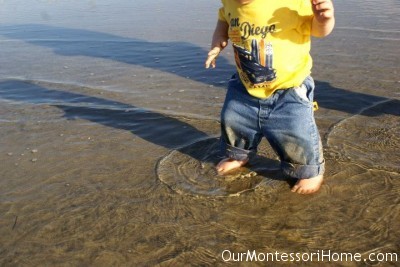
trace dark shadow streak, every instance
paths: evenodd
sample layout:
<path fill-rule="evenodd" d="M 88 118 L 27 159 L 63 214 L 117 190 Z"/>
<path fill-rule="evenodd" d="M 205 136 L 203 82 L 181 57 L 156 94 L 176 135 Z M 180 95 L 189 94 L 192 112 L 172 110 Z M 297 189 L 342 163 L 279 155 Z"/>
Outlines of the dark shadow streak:
<path fill-rule="evenodd" d="M 348 113 L 353 115 L 362 113 L 363 116 L 375 117 L 380 115 L 383 113 L 378 113 L 369 109 L 371 107 L 379 103 L 389 102 L 399 103 L 396 105 L 400 106 L 400 100 L 383 97 L 366 94 L 365 93 L 353 92 L 338 88 L 333 87 L 327 82 L 316 81 L 315 100 L 318 102 L 319 106 L 328 109 L 340 111 Z M 398 110 L 389 109 L 385 111 L 391 115 L 398 116 Z"/>
<path fill-rule="evenodd" d="M 65 56 L 83 56 L 95 58 L 101 58 L 111 60 L 158 70 L 194 80 L 200 82 L 212 85 L 219 85 L 218 77 L 223 77 L 225 81 L 236 68 L 223 57 L 219 57 L 218 62 L 218 69 L 206 70 L 203 66 L 208 51 L 198 46 L 184 42 L 151 42 L 144 40 L 133 38 L 128 38 L 105 33 L 79 29 L 73 29 L 37 24 L 24 24 L 18 25 L 0 26 L 0 34 L 11 39 L 17 39 L 35 45 L 52 49 L 55 54 Z M 143 77 L 144 80 L 149 77 Z"/>
<path fill-rule="evenodd" d="M 177 150 L 201 162 L 205 162 L 216 164 L 222 157 L 218 150 L 219 139 L 212 137 L 189 124 L 178 119 L 131 105 L 102 98 L 59 90 L 46 88 L 31 82 L 15 80 L 8 80 L 0 82 L 0 98 L 25 103 L 43 105 L 48 105 L 56 107 L 64 112 L 64 117 L 68 119 L 83 119 L 109 127 L 129 131 L 133 134 L 156 145 L 161 146 L 170 150 Z M 278 180 L 283 180 L 282 175 L 274 171 L 263 170 L 260 166 L 279 166 L 279 162 L 269 159 L 258 157 L 249 166 L 250 170 L 255 169 L 261 174 L 271 179 Z M 210 143 L 209 154 L 205 155 L 199 153 L 195 146 L 188 146 L 198 141 L 208 139 L 207 143 Z M 200 145 L 205 142 L 199 142 Z"/>
<path fill-rule="evenodd" d="M 64 117 L 68 119 L 82 119 L 90 121 L 113 128 L 129 131 L 138 136 L 157 145 L 170 149 L 176 149 L 202 139 L 210 138 L 210 136 L 187 123 L 171 117 L 127 104 L 101 98 L 70 92 L 45 88 L 39 85 L 29 82 L 14 80 L 0 81 L 0 98 L 10 100 L 32 104 L 41 104 L 50 105 L 58 108 L 64 112 Z"/>

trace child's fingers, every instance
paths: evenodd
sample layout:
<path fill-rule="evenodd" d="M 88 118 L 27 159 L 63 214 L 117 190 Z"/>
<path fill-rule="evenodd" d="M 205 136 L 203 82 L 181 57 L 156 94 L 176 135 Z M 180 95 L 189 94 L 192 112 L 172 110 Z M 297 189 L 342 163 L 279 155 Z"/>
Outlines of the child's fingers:
<path fill-rule="evenodd" d="M 329 0 L 314 0 L 313 2 L 313 6 L 316 11 L 320 11 L 329 10 L 333 9 L 333 5 L 331 1 Z"/>
<path fill-rule="evenodd" d="M 318 5 L 315 7 L 316 11 L 325 11 L 330 10 L 332 9 L 332 5 L 329 3 L 325 3 L 327 2 L 323 3 L 322 3 Z"/>
<path fill-rule="evenodd" d="M 312 0 L 314 14 L 322 19 L 326 19 L 332 17 L 333 15 L 333 5 L 331 1 L 329 0 Z"/>
<path fill-rule="evenodd" d="M 215 47 L 209 51 L 208 56 L 216 56 L 214 57 L 218 56 L 219 52 L 220 54 L 221 48 L 219 47 Z"/>
<path fill-rule="evenodd" d="M 329 0 L 311 0 L 311 1 L 313 5 L 317 5 L 322 3 L 329 2 L 331 3 L 333 1 Z"/>
<path fill-rule="evenodd" d="M 211 64 L 211 67 L 215 68 L 215 60 L 219 54 L 221 50 L 219 47 L 214 47 L 213 49 L 209 51 L 208 56 L 205 63 L 205 68 L 209 68 Z"/>
<path fill-rule="evenodd" d="M 215 68 L 215 58 L 209 57 L 206 59 L 205 66 L 205 68 L 209 68 L 211 66 L 213 68 Z"/>
<path fill-rule="evenodd" d="M 328 9 L 324 10 L 316 11 L 318 12 L 314 15 L 317 15 L 322 18 L 324 19 L 328 19 L 332 17 L 333 17 L 333 11 Z"/>
<path fill-rule="evenodd" d="M 211 66 L 213 68 L 215 68 L 216 64 L 214 63 L 216 62 L 215 57 L 208 57 L 205 63 L 205 68 L 209 68 Z"/>
<path fill-rule="evenodd" d="M 214 68 L 216 67 L 216 60 L 215 59 L 211 61 L 211 67 Z"/>

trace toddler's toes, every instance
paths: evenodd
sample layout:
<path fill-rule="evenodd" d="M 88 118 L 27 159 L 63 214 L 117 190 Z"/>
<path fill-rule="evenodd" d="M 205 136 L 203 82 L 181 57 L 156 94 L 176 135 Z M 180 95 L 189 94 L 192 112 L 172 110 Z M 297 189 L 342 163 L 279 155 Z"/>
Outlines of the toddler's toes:
<path fill-rule="evenodd" d="M 218 164 L 216 168 L 219 175 L 223 175 L 230 171 L 243 166 L 248 162 L 248 159 L 244 160 L 236 160 L 228 158 L 221 160 Z"/>
<path fill-rule="evenodd" d="M 323 181 L 323 176 L 321 175 L 315 177 L 306 179 L 299 179 L 296 184 L 292 187 L 291 191 L 296 193 L 303 194 L 310 194 L 314 193 L 318 191 Z"/>

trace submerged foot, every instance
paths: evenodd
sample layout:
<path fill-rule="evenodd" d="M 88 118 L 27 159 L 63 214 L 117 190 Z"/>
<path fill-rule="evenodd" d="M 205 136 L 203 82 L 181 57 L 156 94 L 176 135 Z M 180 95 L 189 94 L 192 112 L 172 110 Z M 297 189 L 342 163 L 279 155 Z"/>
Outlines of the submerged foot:
<path fill-rule="evenodd" d="M 248 159 L 242 160 L 236 160 L 228 158 L 221 160 L 218 164 L 216 168 L 219 175 L 223 175 L 230 171 L 243 166 L 248 162 Z"/>
<path fill-rule="evenodd" d="M 291 191 L 294 192 L 301 194 L 310 194 L 314 193 L 318 191 L 323 181 L 323 175 L 320 175 L 315 177 L 306 179 L 299 179 L 296 184 L 292 187 Z"/>

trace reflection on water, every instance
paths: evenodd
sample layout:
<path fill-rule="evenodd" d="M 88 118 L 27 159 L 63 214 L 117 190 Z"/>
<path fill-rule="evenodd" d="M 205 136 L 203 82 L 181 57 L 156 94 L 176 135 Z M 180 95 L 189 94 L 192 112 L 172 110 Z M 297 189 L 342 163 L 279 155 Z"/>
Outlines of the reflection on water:
<path fill-rule="evenodd" d="M 335 2 L 337 14 L 337 28 L 327 40 L 313 40 L 314 76 L 317 86 L 316 97 L 320 107 L 316 117 L 324 144 L 327 166 L 325 182 L 317 195 L 301 196 L 289 192 L 291 181 L 285 181 L 278 170 L 279 163 L 266 142 L 262 143 L 259 154 L 249 165 L 226 177 L 217 176 L 213 167 L 218 160 L 219 113 L 224 97 L 226 82 L 233 70 L 232 57 L 228 48 L 220 58 L 216 70 L 204 70 L 202 65 L 215 22 L 218 3 L 204 0 L 177 5 L 163 0 L 140 2 L 120 0 L 111 3 L 107 1 L 5 1 L 0 1 L 0 56 L 2 63 L 0 70 L 0 154 L 0 265 L 9 266 L 69 265 L 132 266 L 183 266 L 238 265 L 234 262 L 224 263 L 220 254 L 226 249 L 236 253 L 252 250 L 262 253 L 316 252 L 320 250 L 359 253 L 366 259 L 370 253 L 390 253 L 399 251 L 400 224 L 399 85 L 398 71 L 400 34 L 399 3 L 395 1 L 376 2 L 372 1 Z M 362 266 L 358 263 L 331 262 L 332 266 Z M 267 264 L 253 261 L 254 266 Z M 320 267 L 320 262 L 307 262 Z M 274 265 L 288 264 L 275 261 Z"/>

